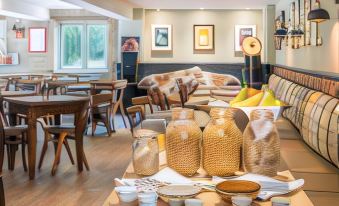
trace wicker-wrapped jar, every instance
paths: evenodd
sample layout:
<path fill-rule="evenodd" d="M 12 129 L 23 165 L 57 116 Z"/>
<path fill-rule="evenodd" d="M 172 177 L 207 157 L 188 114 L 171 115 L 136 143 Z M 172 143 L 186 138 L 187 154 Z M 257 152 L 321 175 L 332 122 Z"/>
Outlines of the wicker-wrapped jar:
<path fill-rule="evenodd" d="M 137 139 L 134 141 L 133 146 L 133 162 L 134 172 L 139 175 L 152 175 L 158 172 L 159 170 L 159 148 L 157 138 L 157 133 L 153 131 L 149 130 L 141 130 L 137 132 Z"/>
<path fill-rule="evenodd" d="M 225 176 L 232 175 L 239 170 L 242 141 L 242 133 L 237 126 L 234 120 L 234 115 L 237 109 L 235 108 L 213 108 L 210 112 L 211 119 L 210 121 L 204 130 L 203 135 L 202 148 L 202 152 L 203 156 L 202 159 L 203 167 L 209 175 L 214 176 Z"/>
<path fill-rule="evenodd" d="M 201 155 L 200 145 L 202 134 L 201 130 L 193 119 L 193 110 L 189 109 L 184 109 L 174 108 L 172 114 L 172 121 L 168 125 L 166 129 L 166 145 L 167 163 L 169 167 L 175 170 L 181 174 L 187 176 L 191 176 L 195 174 L 200 167 L 200 163 Z"/>
<path fill-rule="evenodd" d="M 274 123 L 274 113 L 270 110 L 263 109 L 259 109 L 251 112 L 250 117 L 250 121 L 247 126 L 243 134 L 244 138 L 243 147 L 243 159 L 244 169 L 248 172 L 269 176 L 276 176 L 277 172 L 280 162 L 280 143 L 278 133 Z"/>

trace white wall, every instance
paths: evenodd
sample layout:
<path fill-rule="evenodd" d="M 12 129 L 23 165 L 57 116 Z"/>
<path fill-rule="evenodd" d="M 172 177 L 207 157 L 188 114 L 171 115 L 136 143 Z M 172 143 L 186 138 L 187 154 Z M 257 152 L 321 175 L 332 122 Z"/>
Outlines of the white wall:
<path fill-rule="evenodd" d="M 257 36 L 263 43 L 263 23 L 262 10 L 188 10 L 162 10 L 158 12 L 154 10 L 145 10 L 145 21 L 143 35 L 143 57 L 142 61 L 147 62 L 186 63 L 190 62 L 211 63 L 243 63 L 243 57 L 234 57 L 234 26 L 238 24 L 253 24 L 257 25 Z M 193 47 L 193 24 L 215 24 L 215 52 L 211 54 L 194 54 Z M 173 32 L 173 51 L 169 53 L 167 52 L 151 52 L 151 24 L 171 24 Z M 264 55 L 264 50 L 261 54 Z"/>
<path fill-rule="evenodd" d="M 322 71 L 333 72 L 339 73 L 339 22 L 338 20 L 339 6 L 335 4 L 335 0 L 321 0 L 321 7 L 329 12 L 331 20 L 323 22 L 319 24 L 319 28 L 320 34 L 323 39 L 323 46 L 309 46 L 303 47 L 299 49 L 292 49 L 289 47 L 282 46 L 282 50 L 276 50 L 276 63 L 293 67 L 301 68 L 305 69 Z M 281 10 L 285 10 L 286 20 L 288 20 L 289 12 L 289 5 L 294 0 L 281 0 L 276 6 L 276 16 L 279 15 Z"/>
<path fill-rule="evenodd" d="M 32 72 L 51 72 L 53 69 L 53 31 L 52 26 L 50 29 L 50 23 L 46 21 L 34 21 L 22 20 L 22 23 L 25 27 L 25 35 L 23 39 L 16 39 L 15 35 L 15 31 L 11 31 L 16 19 L 14 18 L 7 17 L 7 52 L 19 52 L 19 65 L 11 65 L 7 66 L 1 65 L 0 68 L 0 73 L 16 73 L 21 72 L 19 73 Z M 48 32 L 47 47 L 47 53 L 28 53 L 28 27 L 46 27 Z"/>

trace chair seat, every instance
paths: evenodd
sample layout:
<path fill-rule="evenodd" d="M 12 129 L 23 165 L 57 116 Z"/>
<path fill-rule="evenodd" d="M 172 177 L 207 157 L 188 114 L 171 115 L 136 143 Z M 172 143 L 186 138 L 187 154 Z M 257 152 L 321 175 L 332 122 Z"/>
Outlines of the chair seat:
<path fill-rule="evenodd" d="M 16 125 L 18 126 L 14 126 L 4 127 L 5 136 L 7 137 L 12 136 L 16 136 L 20 135 L 24 132 L 26 132 L 28 128 L 27 125 Z"/>
<path fill-rule="evenodd" d="M 75 133 L 75 126 L 73 125 L 51 125 L 53 126 L 48 126 L 45 128 L 49 133 L 54 134 L 59 134 L 63 132 L 71 133 Z"/>

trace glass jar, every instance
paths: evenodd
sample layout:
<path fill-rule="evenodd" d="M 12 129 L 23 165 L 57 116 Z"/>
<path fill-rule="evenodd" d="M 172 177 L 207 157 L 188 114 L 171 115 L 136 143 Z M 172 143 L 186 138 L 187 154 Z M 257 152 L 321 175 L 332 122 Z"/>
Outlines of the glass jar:
<path fill-rule="evenodd" d="M 259 174 L 267 176 L 276 176 L 277 172 L 280 162 L 280 142 L 278 133 L 276 127 L 274 123 L 274 115 L 271 110 L 263 109 L 259 109 L 251 112 L 250 117 L 250 121 L 247 126 L 243 134 L 244 138 L 243 147 L 243 158 L 244 168 L 247 172 Z"/>
<path fill-rule="evenodd" d="M 181 174 L 187 176 L 191 176 L 195 174 L 200 167 L 200 163 L 201 153 L 200 146 L 202 134 L 201 130 L 197 124 L 193 119 L 194 115 L 194 111 L 191 109 L 178 108 L 174 108 L 172 112 L 172 121 L 168 125 L 166 129 L 166 145 L 167 163 L 169 167 L 175 170 Z"/>
<path fill-rule="evenodd" d="M 203 167 L 209 175 L 214 176 L 227 176 L 232 175 L 239 170 L 241 158 L 240 159 L 241 154 L 242 138 L 243 138 L 242 133 L 237 126 L 234 119 L 234 115 L 238 109 L 234 108 L 212 108 L 210 112 L 211 120 L 205 128 L 203 133 L 202 148 L 202 152 L 203 156 L 202 159 Z"/>
<path fill-rule="evenodd" d="M 159 148 L 157 138 L 157 133 L 153 131 L 149 130 L 142 130 L 137 131 L 138 136 L 136 140 L 134 141 L 133 146 L 133 162 L 134 172 L 139 175 L 145 175 L 147 176 L 152 175 L 158 172 L 159 170 Z"/>

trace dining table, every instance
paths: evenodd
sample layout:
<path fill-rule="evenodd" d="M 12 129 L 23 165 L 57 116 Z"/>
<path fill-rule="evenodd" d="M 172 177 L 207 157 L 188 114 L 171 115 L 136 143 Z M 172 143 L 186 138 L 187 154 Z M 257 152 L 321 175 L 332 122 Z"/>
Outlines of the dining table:
<path fill-rule="evenodd" d="M 36 95 L 36 92 L 34 91 L 26 91 L 21 90 L 17 91 L 1 91 L 0 94 L 0 102 L 1 108 L 0 106 L 0 111 L 4 116 L 5 112 L 5 108 L 8 108 L 6 107 L 8 106 L 4 105 L 4 101 L 3 101 L 5 97 L 19 97 L 28 96 L 32 96 Z"/>
<path fill-rule="evenodd" d="M 35 178 L 36 158 L 37 136 L 37 118 L 47 115 L 55 115 L 56 119 L 55 123 L 60 125 L 60 114 L 74 114 L 75 134 L 77 165 L 79 172 L 83 171 L 83 136 L 85 129 L 87 120 L 89 103 L 89 97 L 81 97 L 65 95 L 53 95 L 51 96 L 33 96 L 11 97 L 4 97 L 2 100 L 8 102 L 8 110 L 10 122 L 11 124 L 15 124 L 16 115 L 21 114 L 26 115 L 28 130 L 27 134 L 28 154 L 28 167 L 29 177 L 31 180 Z"/>
<path fill-rule="evenodd" d="M 196 198 L 202 200 L 204 206 L 232 206 L 231 202 L 224 201 L 215 191 L 205 191 L 207 192 L 202 192 L 195 197 Z M 290 206 L 313 206 L 313 204 L 305 192 L 301 188 L 287 194 L 283 195 L 279 195 L 278 197 L 285 197 L 290 199 Z M 103 204 L 103 206 L 137 206 L 138 202 L 137 201 L 126 203 L 120 201 L 118 195 L 114 189 L 111 193 L 106 199 Z M 202 168 L 200 168 L 195 175 L 188 178 L 194 181 L 202 181 L 206 183 L 211 184 L 213 179 L 207 175 L 206 171 Z M 146 177 L 146 176 L 137 175 L 134 170 L 132 161 L 128 166 L 122 178 L 125 179 L 138 179 Z M 273 178 L 281 181 L 286 182 L 295 180 L 292 174 L 289 170 L 285 170 L 277 173 L 277 176 Z M 159 160 L 160 170 L 164 169 L 168 167 L 166 159 L 166 151 L 162 151 L 159 156 Z M 272 206 L 271 200 L 261 201 L 255 200 L 250 206 Z M 157 206 L 168 206 L 169 204 L 162 199 L 160 197 L 157 202 Z M 171 177 L 167 177 L 170 179 Z"/>

